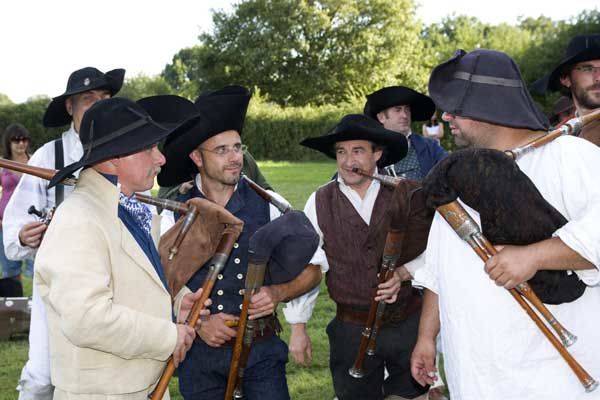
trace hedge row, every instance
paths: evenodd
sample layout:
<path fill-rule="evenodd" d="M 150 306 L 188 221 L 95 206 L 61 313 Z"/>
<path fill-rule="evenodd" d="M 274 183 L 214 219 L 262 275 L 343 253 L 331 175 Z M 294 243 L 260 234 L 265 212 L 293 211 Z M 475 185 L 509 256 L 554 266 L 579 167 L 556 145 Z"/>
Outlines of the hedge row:
<path fill-rule="evenodd" d="M 250 104 L 243 134 L 243 141 L 248 147 L 252 155 L 258 160 L 278 160 L 297 161 L 324 160 L 325 156 L 299 145 L 300 141 L 306 138 L 321 135 L 330 130 L 345 114 L 361 112 L 362 108 L 362 99 L 352 103 L 336 105 L 294 107 L 284 107 L 267 102 L 256 96 Z M 21 104 L 0 106 L 0 130 L 15 122 L 20 122 L 30 131 L 32 138 L 32 152 L 38 147 L 50 140 L 57 138 L 67 127 L 50 129 L 43 127 L 41 122 L 44 111 L 49 99 L 45 98 L 37 98 Z M 418 133 L 421 129 L 420 123 L 412 126 Z M 446 140 L 450 139 L 448 134 Z"/>

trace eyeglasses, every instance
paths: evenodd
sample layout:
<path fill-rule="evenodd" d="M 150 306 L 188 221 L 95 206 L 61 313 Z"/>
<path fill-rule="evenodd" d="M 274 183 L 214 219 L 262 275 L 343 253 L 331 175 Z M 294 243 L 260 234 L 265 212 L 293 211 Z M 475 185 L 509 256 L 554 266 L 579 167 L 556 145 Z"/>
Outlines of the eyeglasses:
<path fill-rule="evenodd" d="M 27 137 L 14 137 L 10 138 L 10 141 L 14 143 L 23 142 L 28 142 L 31 140 Z"/>
<path fill-rule="evenodd" d="M 218 156 L 223 157 L 227 155 L 231 152 L 235 154 L 239 154 L 245 150 L 246 146 L 242 144 L 239 143 L 232 146 L 220 146 L 214 149 L 208 149 L 200 147 L 198 147 L 199 150 L 206 151 L 216 154 Z"/>
<path fill-rule="evenodd" d="M 583 73 L 588 74 L 592 74 L 598 72 L 600 72 L 600 66 L 584 65 L 585 66 L 581 66 L 573 67 L 573 70 L 577 70 L 582 72 Z"/>

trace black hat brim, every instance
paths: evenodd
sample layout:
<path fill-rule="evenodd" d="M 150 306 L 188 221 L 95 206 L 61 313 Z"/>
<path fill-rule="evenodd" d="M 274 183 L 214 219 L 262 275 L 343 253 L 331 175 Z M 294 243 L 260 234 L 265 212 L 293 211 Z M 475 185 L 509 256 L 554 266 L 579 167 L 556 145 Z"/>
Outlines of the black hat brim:
<path fill-rule="evenodd" d="M 110 93 L 111 97 L 118 93 L 123 84 L 125 73 L 125 69 L 116 69 L 107 72 L 102 78 L 91 82 L 89 86 L 81 86 L 68 90 L 64 93 L 52 99 L 45 112 L 43 119 L 43 125 L 46 127 L 58 127 L 66 125 L 70 123 L 72 118 L 67 111 L 65 103 L 66 99 L 73 95 L 93 90 L 106 90 Z"/>
<path fill-rule="evenodd" d="M 553 91 L 559 91 L 562 86 L 560 82 L 560 77 L 564 70 L 571 66 L 581 62 L 600 59 L 600 47 L 591 47 L 573 56 L 569 57 L 565 59 L 548 75 L 547 80 L 546 90 Z"/>
<path fill-rule="evenodd" d="M 408 148 L 408 143 L 404 135 L 388 130 L 382 127 L 378 128 L 369 127 L 351 122 L 349 122 L 342 132 L 332 133 L 317 137 L 308 138 L 299 143 L 303 146 L 322 152 L 331 158 L 336 159 L 335 143 L 352 140 L 366 140 L 385 147 L 382 157 L 378 160 L 377 165 L 381 167 L 394 164 L 406 156 Z"/>
<path fill-rule="evenodd" d="M 84 167 L 96 164 L 113 158 L 122 157 L 133 154 L 156 145 L 167 137 L 172 133 L 176 132 L 179 128 L 168 129 L 154 122 L 149 123 L 131 131 L 119 138 L 118 146 L 115 146 L 114 142 L 108 142 L 93 148 L 89 155 L 85 151 L 82 159 L 63 168 L 53 177 L 48 186 L 50 188 L 61 182 L 64 179 L 71 176 L 78 170 Z"/>
<path fill-rule="evenodd" d="M 372 118 L 376 119 L 377 114 L 391 107 L 399 105 L 410 105 L 411 119 L 414 121 L 422 121 L 429 120 L 435 111 L 435 105 L 431 98 L 407 87 L 399 86 L 391 86 L 379 90 L 367 96 L 367 101 L 364 107 L 364 113 Z"/>

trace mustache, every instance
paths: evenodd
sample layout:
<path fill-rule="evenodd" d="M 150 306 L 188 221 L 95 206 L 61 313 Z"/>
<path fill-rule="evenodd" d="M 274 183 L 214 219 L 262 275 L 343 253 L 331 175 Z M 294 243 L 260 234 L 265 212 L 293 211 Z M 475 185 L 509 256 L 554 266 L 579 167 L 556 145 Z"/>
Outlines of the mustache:
<path fill-rule="evenodd" d="M 225 166 L 224 168 L 242 168 L 242 163 L 235 162 L 237 163 L 232 163 Z"/>

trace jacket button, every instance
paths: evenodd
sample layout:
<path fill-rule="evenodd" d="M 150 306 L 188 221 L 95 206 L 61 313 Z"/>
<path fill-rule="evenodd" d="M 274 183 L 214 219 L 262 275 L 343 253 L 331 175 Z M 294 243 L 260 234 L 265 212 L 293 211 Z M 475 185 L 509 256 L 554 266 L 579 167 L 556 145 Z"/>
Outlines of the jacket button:
<path fill-rule="evenodd" d="M 223 275 L 222 274 L 218 274 L 217 279 L 222 280 L 223 279 Z"/>
<path fill-rule="evenodd" d="M 239 306 L 240 311 L 242 309 L 243 307 L 243 306 L 241 303 Z"/>
<path fill-rule="evenodd" d="M 239 246 L 240 245 L 236 242 L 235 244 L 234 242 L 233 248 L 237 249 Z"/>
<path fill-rule="evenodd" d="M 223 295 L 223 290 L 219 289 L 217 292 L 218 295 Z"/>
<path fill-rule="evenodd" d="M 243 274 L 239 273 L 238 272 L 237 277 L 239 280 L 243 279 Z"/>
<path fill-rule="evenodd" d="M 219 311 L 223 310 L 224 306 L 223 308 L 223 305 L 218 305 L 217 308 Z"/>
<path fill-rule="evenodd" d="M 238 295 L 243 295 L 244 293 L 244 289 L 240 289 L 238 293 L 240 294 Z"/>
<path fill-rule="evenodd" d="M 234 261 L 235 264 L 240 264 L 240 259 L 239 258 L 235 258 Z"/>

